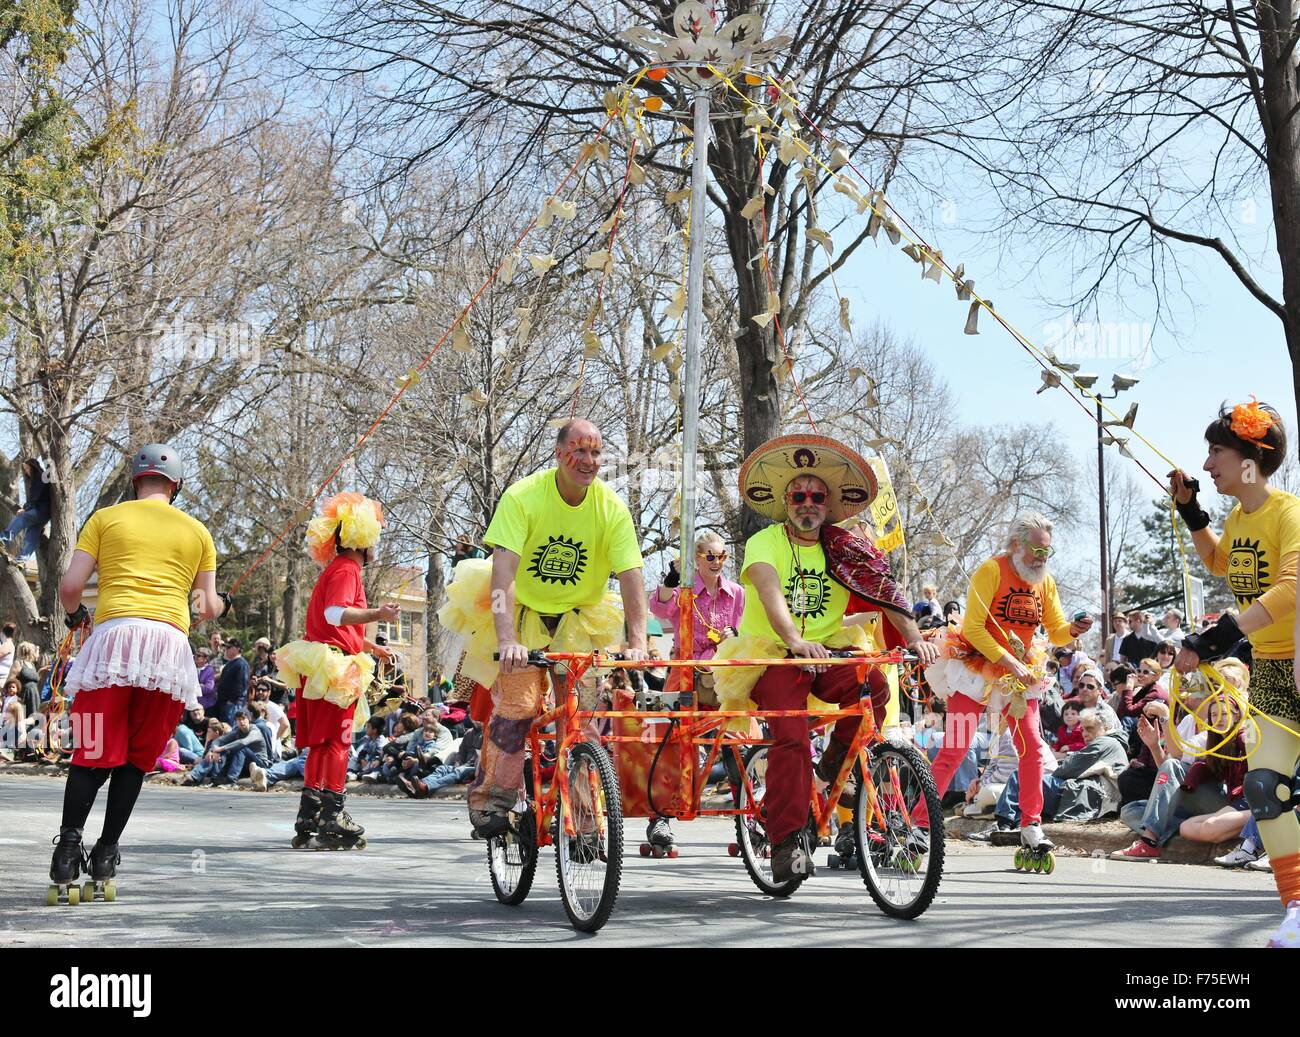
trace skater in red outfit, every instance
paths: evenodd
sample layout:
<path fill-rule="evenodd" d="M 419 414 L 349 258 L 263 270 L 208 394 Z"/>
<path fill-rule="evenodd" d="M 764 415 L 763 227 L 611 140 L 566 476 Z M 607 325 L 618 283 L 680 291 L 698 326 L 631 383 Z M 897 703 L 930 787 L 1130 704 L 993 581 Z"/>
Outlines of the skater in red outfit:
<path fill-rule="evenodd" d="M 132 477 L 136 498 L 95 512 L 85 525 L 58 591 L 70 630 L 90 619 L 81 598 L 90 576 L 98 569 L 98 601 L 93 629 L 66 675 L 66 692 L 74 698 L 69 714 L 76 746 L 65 788 L 62 821 L 50 870 L 49 904 L 64 898 L 75 904 L 81 894 L 75 884 L 81 870 L 88 871 L 95 884 L 85 891 L 114 899 L 118 844 L 140 792 L 145 774 L 153 768 L 186 708 L 198 707 L 199 684 L 188 641 L 191 592 L 196 592 L 198 622 L 221 617 L 229 607 L 229 597 L 216 592 L 214 541 L 204 525 L 171 505 L 183 482 L 179 454 L 170 445 L 150 444 L 134 454 Z M 88 855 L 82 849 L 82 832 L 98 791 L 107 780 L 110 786 L 101 838 Z"/>
<path fill-rule="evenodd" d="M 383 520 L 379 504 L 357 493 L 340 493 L 326 502 L 320 515 L 309 524 L 307 537 L 313 558 L 325 567 L 313 589 L 306 615 L 305 638 L 285 645 L 275 653 L 280 674 L 289 687 L 298 688 L 296 742 L 302 750 L 310 749 L 292 845 L 296 848 L 364 849 L 364 829 L 355 823 L 344 808 L 347 763 L 354 727 L 366 721 L 365 693 L 374 675 L 374 655 L 387 660 L 390 653 L 365 637 L 365 625 L 374 621 L 397 622 L 400 608 L 394 603 L 368 609 L 361 573 L 380 537 Z"/>
<path fill-rule="evenodd" d="M 1042 743 L 1038 701 L 1047 684 L 1045 643 L 1036 633 L 1042 624 L 1052 644 L 1061 646 L 1081 636 L 1092 626 L 1092 618 L 1082 613 L 1071 622 L 1065 617 L 1047 561 L 1054 552 L 1052 545 L 1053 522 L 1036 512 L 1024 512 L 1014 520 L 1005 552 L 985 561 L 972 576 L 961 633 L 951 633 L 944 644 L 942 659 L 925 671 L 930 686 L 947 704 L 947 725 L 944 744 L 932 767 L 937 789 L 942 796 L 966 752 L 983 711 L 1000 712 L 1012 731 L 1019 756 L 1022 849 L 1038 860 L 1055 847 L 1042 831 Z"/>

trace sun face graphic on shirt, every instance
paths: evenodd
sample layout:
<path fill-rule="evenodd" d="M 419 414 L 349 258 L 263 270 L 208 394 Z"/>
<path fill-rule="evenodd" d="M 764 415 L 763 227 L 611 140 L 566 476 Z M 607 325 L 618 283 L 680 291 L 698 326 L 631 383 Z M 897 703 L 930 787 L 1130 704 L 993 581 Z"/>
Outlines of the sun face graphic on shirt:
<path fill-rule="evenodd" d="M 534 553 L 528 570 L 539 580 L 546 583 L 576 584 L 587 564 L 588 554 L 583 542 L 562 537 L 551 536 Z"/>
<path fill-rule="evenodd" d="M 818 618 L 825 614 L 829 592 L 828 580 L 824 573 L 806 569 L 798 569 L 786 583 L 785 595 L 792 616 L 796 618 Z"/>
<path fill-rule="evenodd" d="M 1007 592 L 996 600 L 993 611 L 995 618 L 1000 621 L 1020 626 L 1032 625 L 1036 627 L 1041 621 L 1041 605 L 1038 597 L 1031 588 L 1012 585 L 1008 588 Z"/>
<path fill-rule="evenodd" d="M 1230 588 L 1241 603 L 1253 602 L 1268 588 L 1270 575 L 1268 559 L 1261 548 L 1260 541 L 1246 538 L 1234 538 L 1229 555 L 1227 574 L 1227 580 Z"/>

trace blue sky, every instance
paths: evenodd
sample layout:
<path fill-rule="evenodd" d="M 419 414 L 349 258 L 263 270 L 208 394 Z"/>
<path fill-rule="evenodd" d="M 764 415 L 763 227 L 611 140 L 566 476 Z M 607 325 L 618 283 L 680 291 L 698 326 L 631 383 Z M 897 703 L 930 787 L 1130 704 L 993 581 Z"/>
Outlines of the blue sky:
<path fill-rule="evenodd" d="M 1128 341 L 1138 341 L 1140 324 L 1150 323 L 1152 347 L 1145 360 L 1072 358 L 1086 371 L 1101 375 L 1096 388 L 1108 391 L 1113 373 L 1133 374 L 1142 381 L 1109 405 L 1121 414 L 1132 401 L 1140 404 L 1136 427 L 1158 448 L 1188 470 L 1198 470 L 1205 456 L 1202 432 L 1223 401 L 1242 402 L 1253 393 L 1279 409 L 1293 437 L 1297 426 L 1291 366 L 1280 321 L 1249 295 L 1218 257 L 1193 246 L 1179 247 L 1186 290 L 1168 295 L 1162 303 L 1176 333 L 1158 324 L 1158 301 L 1150 289 L 1125 294 L 1126 313 L 1101 311 L 1101 320 L 1136 324 Z M 978 337 L 963 334 L 967 304 L 957 300 L 951 284 L 920 280 L 920 268 L 880 234 L 878 245 L 865 244 L 847 265 L 851 273 L 840 282 L 859 318 L 887 320 L 901 337 L 911 338 L 946 375 L 958 398 L 957 420 L 989 426 L 1007 420 L 1007 402 L 1013 403 L 1015 421 L 1054 422 L 1080 462 L 1095 446 L 1095 424 L 1057 388 L 1038 395 L 1040 368 L 1005 330 L 983 314 Z M 1028 239 L 1021 254 L 1011 257 L 991 244 L 989 238 L 959 224 L 936 231 L 929 239 L 953 265 L 963 261 L 979 292 L 1040 348 L 1067 329 L 1070 314 L 1043 301 L 1068 295 L 1072 271 L 1040 260 Z M 1280 281 L 1276 254 L 1270 251 L 1256 273 L 1275 292 Z M 1168 468 L 1134 439 L 1130 448 L 1157 476 Z M 1112 446 L 1107 460 L 1128 466 L 1136 478 L 1155 489 L 1134 463 L 1120 457 Z M 848 240 L 848 226 L 836 236 Z"/>

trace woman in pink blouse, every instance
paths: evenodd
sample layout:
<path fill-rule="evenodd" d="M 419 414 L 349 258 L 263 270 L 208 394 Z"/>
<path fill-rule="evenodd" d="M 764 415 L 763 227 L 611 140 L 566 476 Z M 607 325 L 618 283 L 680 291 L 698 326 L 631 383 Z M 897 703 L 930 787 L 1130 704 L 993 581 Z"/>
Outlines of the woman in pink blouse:
<path fill-rule="evenodd" d="M 650 610 L 656 616 L 670 624 L 674 633 L 673 658 L 711 659 L 723 639 L 735 636 L 744 606 L 744 589 L 737 583 L 722 576 L 728 553 L 719 534 L 707 532 L 696 538 L 693 613 L 693 643 L 686 654 L 680 641 L 681 603 L 680 574 L 676 562 L 672 563 L 663 583 L 650 597 Z M 694 681 L 695 701 L 699 709 L 717 709 L 717 702 L 712 673 L 708 669 L 696 668 Z M 657 817 L 651 819 L 646 837 L 652 846 L 671 847 L 673 838 L 666 818 Z M 664 691 L 670 693 L 681 690 L 682 667 L 672 667 Z"/>

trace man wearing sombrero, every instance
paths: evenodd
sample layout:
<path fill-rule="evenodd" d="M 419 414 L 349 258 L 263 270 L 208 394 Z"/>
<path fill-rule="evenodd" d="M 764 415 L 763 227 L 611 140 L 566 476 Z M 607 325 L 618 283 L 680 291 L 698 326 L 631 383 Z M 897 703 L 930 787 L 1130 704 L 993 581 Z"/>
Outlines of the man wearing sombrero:
<path fill-rule="evenodd" d="M 365 693 L 373 678 L 376 655 L 387 659 L 389 652 L 365 636 L 365 624 L 378 621 L 397 622 L 400 607 L 391 602 L 376 608 L 368 608 L 361 570 L 370 561 L 384 522 L 379 504 L 357 493 L 343 492 L 327 500 L 306 533 L 312 559 L 324 567 L 311 594 L 305 618 L 305 638 L 280 647 L 274 655 L 283 681 L 295 691 L 297 702 L 296 740 L 300 749 L 309 751 L 292 847 L 320 849 L 364 849 L 364 829 L 354 822 L 344 807 L 348 757 L 354 730 L 368 718 Z"/>
<path fill-rule="evenodd" d="M 748 539 L 741 579 L 747 590 L 738 636 L 722 643 L 717 659 L 792 657 L 826 659 L 831 648 L 868 647 L 865 629 L 843 625 L 851 593 L 878 607 L 923 661 L 935 659 L 935 649 L 924 641 L 912 617 L 908 599 L 894 583 L 886 557 L 868 541 L 834 525 L 868 508 L 878 489 L 871 468 L 856 452 L 833 440 L 815 435 L 788 435 L 771 440 L 754 451 L 740 468 L 741 499 L 753 510 L 776 523 Z M 768 753 L 766 827 L 773 848 L 772 873 L 777 883 L 813 874 L 812 854 L 801 838 L 810 810 L 813 771 L 806 718 L 792 716 L 768 721 L 774 743 Z M 761 710 L 803 710 L 810 694 L 825 703 L 856 704 L 863 691 L 853 666 L 805 667 L 723 667 L 717 678 L 718 696 L 723 710 L 745 709 L 751 699 Z M 856 715 L 838 723 L 816 769 L 821 781 L 836 778 L 860 721 Z M 872 703 L 882 716 L 884 703 Z"/>

